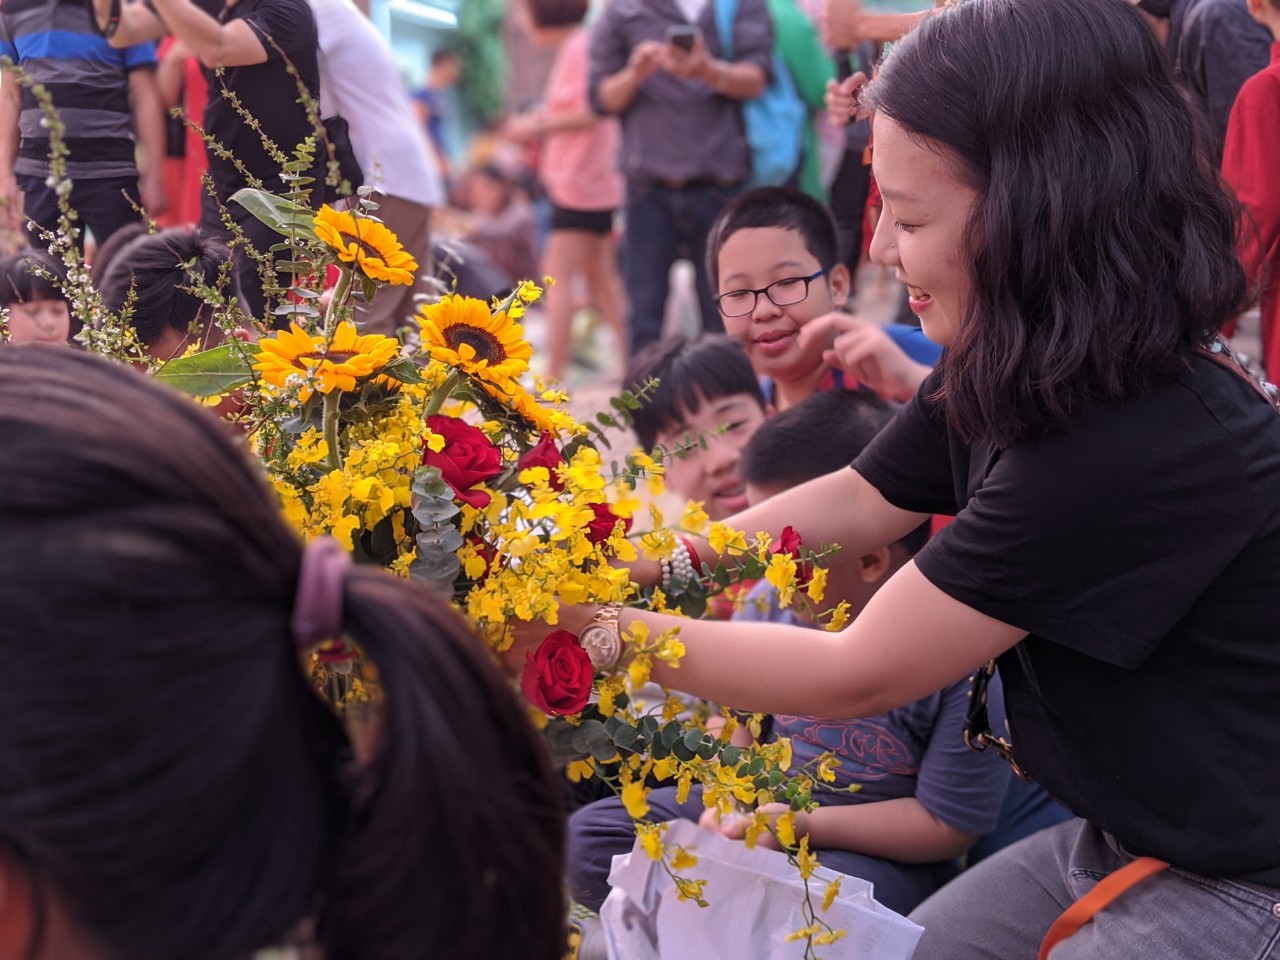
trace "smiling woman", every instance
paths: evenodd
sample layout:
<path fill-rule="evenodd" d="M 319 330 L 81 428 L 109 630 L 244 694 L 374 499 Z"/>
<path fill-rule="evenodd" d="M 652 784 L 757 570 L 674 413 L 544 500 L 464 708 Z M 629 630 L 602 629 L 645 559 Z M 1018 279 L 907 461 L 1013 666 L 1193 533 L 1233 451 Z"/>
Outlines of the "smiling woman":
<path fill-rule="evenodd" d="M 1244 298 L 1244 274 L 1234 255 L 1235 222 L 1198 128 L 1145 24 L 1132 7 L 1114 0 L 980 0 L 940 10 L 898 45 L 865 95 L 876 113 L 877 165 L 888 200 L 871 253 L 899 269 L 929 334 L 948 345 L 937 370 L 853 464 L 730 518 L 734 528 L 778 535 L 791 525 L 805 543 L 839 543 L 844 556 L 860 557 L 902 537 L 933 513 L 956 518 L 897 571 L 846 629 L 834 635 L 766 623 L 725 625 L 625 610 L 621 627 L 678 628 L 686 651 L 677 671 L 656 663 L 653 678 L 737 709 L 840 718 L 878 714 L 940 690 L 998 657 L 1016 762 L 1081 817 L 990 857 L 936 894 L 912 915 L 926 927 L 917 960 L 1011 960 L 1031 957 L 1060 913 L 1104 876 L 1145 857 L 1146 877 L 1113 912 L 1077 933 L 1071 957 L 1154 956 L 1184 960 L 1264 955 L 1274 947 L 1274 905 L 1280 898 L 1280 668 L 1280 416 L 1212 338 Z M 719 290 L 763 288 L 784 274 L 745 274 Z M 560 625 L 578 630 L 595 611 L 562 609 Z M 787 309 L 758 296 L 752 323 Z M 719 551 L 695 539 L 689 549 L 714 566 Z M 824 264 L 797 261 L 787 274 L 804 277 Z M 637 564 L 636 579 L 653 581 L 655 572 Z"/>

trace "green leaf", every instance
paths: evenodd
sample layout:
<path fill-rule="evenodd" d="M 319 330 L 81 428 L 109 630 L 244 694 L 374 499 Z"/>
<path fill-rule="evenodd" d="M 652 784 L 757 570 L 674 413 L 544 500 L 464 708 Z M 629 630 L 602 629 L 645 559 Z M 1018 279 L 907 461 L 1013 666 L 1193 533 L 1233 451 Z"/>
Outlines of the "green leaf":
<path fill-rule="evenodd" d="M 626 750 L 630 750 L 636 746 L 640 739 L 638 731 L 633 727 L 624 723 L 619 726 L 612 734 L 612 741 L 621 749 Z"/>
<path fill-rule="evenodd" d="M 299 204 L 261 189 L 251 188 L 241 188 L 230 198 L 242 206 L 257 219 L 279 233 L 286 236 L 299 230 L 314 235 L 314 212 Z"/>
<path fill-rule="evenodd" d="M 235 341 L 226 343 L 216 348 L 186 357 L 175 358 L 162 365 L 154 375 L 157 380 L 195 397 L 210 397 L 224 394 L 243 386 L 253 380 L 249 362 L 258 352 L 258 346 Z"/>
<path fill-rule="evenodd" d="M 413 384 L 421 384 L 426 382 L 411 359 L 407 358 L 402 358 L 382 368 L 381 372 L 402 383 Z"/>

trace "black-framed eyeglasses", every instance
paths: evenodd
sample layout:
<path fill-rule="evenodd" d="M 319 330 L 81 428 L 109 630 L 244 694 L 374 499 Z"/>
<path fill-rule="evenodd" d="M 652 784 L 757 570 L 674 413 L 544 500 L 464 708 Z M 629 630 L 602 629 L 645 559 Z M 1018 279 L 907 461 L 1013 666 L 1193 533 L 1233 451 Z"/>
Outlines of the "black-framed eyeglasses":
<path fill-rule="evenodd" d="M 1011 766 L 1016 775 L 1024 781 L 1030 782 L 1031 778 L 1014 759 L 1012 745 L 1008 739 L 995 735 L 991 728 L 987 700 L 987 691 L 996 669 L 996 662 L 992 660 L 970 677 L 971 688 L 968 694 L 969 702 L 963 726 L 964 743 L 975 752 L 990 748 Z"/>
<path fill-rule="evenodd" d="M 753 312 L 757 304 L 759 295 L 763 294 L 774 304 L 781 307 L 800 303 L 806 299 L 812 282 L 828 273 L 829 268 L 824 268 L 806 277 L 793 277 L 780 279 L 763 288 L 735 290 L 722 294 L 716 298 L 717 307 L 724 317 L 744 316 Z"/>

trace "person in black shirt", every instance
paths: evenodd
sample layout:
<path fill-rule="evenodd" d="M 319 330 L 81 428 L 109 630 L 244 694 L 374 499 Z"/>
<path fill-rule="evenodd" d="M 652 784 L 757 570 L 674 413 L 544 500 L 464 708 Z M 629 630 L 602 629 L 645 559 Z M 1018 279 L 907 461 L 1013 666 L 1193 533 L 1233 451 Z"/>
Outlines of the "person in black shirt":
<path fill-rule="evenodd" d="M 912 913 L 925 929 L 918 960 L 1032 957 L 1056 918 L 1104 876 L 1133 862 L 1163 871 L 1145 878 L 1052 954 L 1056 957 L 1220 958 L 1264 955 L 1273 948 L 1280 906 L 1280 418 L 1269 397 L 1229 361 L 1211 336 L 1245 299 L 1245 276 L 1233 253 L 1234 212 L 1213 173 L 1201 132 L 1137 10 L 1113 0 L 981 0 L 939 10 L 897 46 L 861 99 L 874 113 L 875 171 L 885 202 L 871 257 L 896 268 L 927 335 L 947 348 L 916 396 L 852 465 L 729 519 L 735 529 L 779 533 L 789 524 L 812 546 L 835 541 L 853 559 L 902 536 L 932 513 L 956 515 L 843 631 L 833 636 L 770 624 L 716 624 L 623 610 L 622 629 L 641 619 L 653 632 L 679 625 L 686 652 L 677 669 L 655 664 L 654 680 L 738 709 L 842 717 L 874 715 L 945 687 L 998 657 L 1016 762 L 1080 817 L 1006 849 L 960 877 Z M 565 607 L 559 617 L 563 629 L 612 628 L 590 608 Z M 546 633 L 517 624 L 516 656 Z M 690 544 L 705 565 L 718 559 L 706 540 Z M 658 579 L 651 563 L 632 567 L 639 583 Z"/>
<path fill-rule="evenodd" d="M 303 89 L 315 104 L 319 98 L 318 41 L 314 17 L 306 0 L 244 0 L 223 5 L 220 0 L 134 0 L 120 7 L 119 0 L 93 0 L 97 21 L 117 48 L 172 32 L 186 43 L 203 65 L 211 88 L 202 124 L 210 137 L 226 151 L 209 150 L 209 172 L 215 192 L 204 197 L 199 228 L 204 234 L 224 240 L 232 239 L 222 214 L 223 209 L 260 254 L 283 239 L 230 199 L 238 189 L 259 185 L 275 193 L 285 192 L 281 158 L 268 151 L 263 139 L 269 140 L 288 160 L 297 144 L 317 133 L 300 96 Z M 235 249 L 236 270 L 247 305 L 256 318 L 265 320 L 267 307 L 259 265 L 243 249 Z M 319 205 L 323 163 L 314 168 L 313 203 Z M 258 130 L 245 121 L 244 113 L 256 119 Z"/>

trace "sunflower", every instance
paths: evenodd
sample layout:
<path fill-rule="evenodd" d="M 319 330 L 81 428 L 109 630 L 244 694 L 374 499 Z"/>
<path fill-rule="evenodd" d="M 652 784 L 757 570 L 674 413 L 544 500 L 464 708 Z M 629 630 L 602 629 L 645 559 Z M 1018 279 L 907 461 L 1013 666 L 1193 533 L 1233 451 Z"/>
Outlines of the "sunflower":
<path fill-rule="evenodd" d="M 336 251 L 340 260 L 354 264 L 367 277 L 394 285 L 412 285 L 418 268 L 417 260 L 404 250 L 395 234 L 379 221 L 366 217 L 357 217 L 349 212 L 336 210 L 325 203 L 314 218 L 313 223 L 317 237 Z"/>
<path fill-rule="evenodd" d="M 393 338 L 375 334 L 360 335 L 353 323 L 343 322 L 338 325 L 331 342 L 327 344 L 324 337 L 309 334 L 295 323 L 290 328 L 260 342 L 260 352 L 253 368 L 268 382 L 278 387 L 286 387 L 291 376 L 302 375 L 308 380 L 300 392 L 300 400 L 307 401 L 315 388 L 322 393 L 354 390 L 358 379 L 367 378 L 396 359 L 400 344 Z"/>
<path fill-rule="evenodd" d="M 513 381 L 528 369 L 532 350 L 528 342 L 524 340 L 522 327 L 514 322 L 505 311 L 491 314 L 488 305 L 482 300 L 451 294 L 445 296 L 439 303 L 425 306 L 420 317 L 423 347 L 428 350 L 432 358 L 459 368 L 482 383 L 493 384 L 508 393 L 514 385 Z"/>

